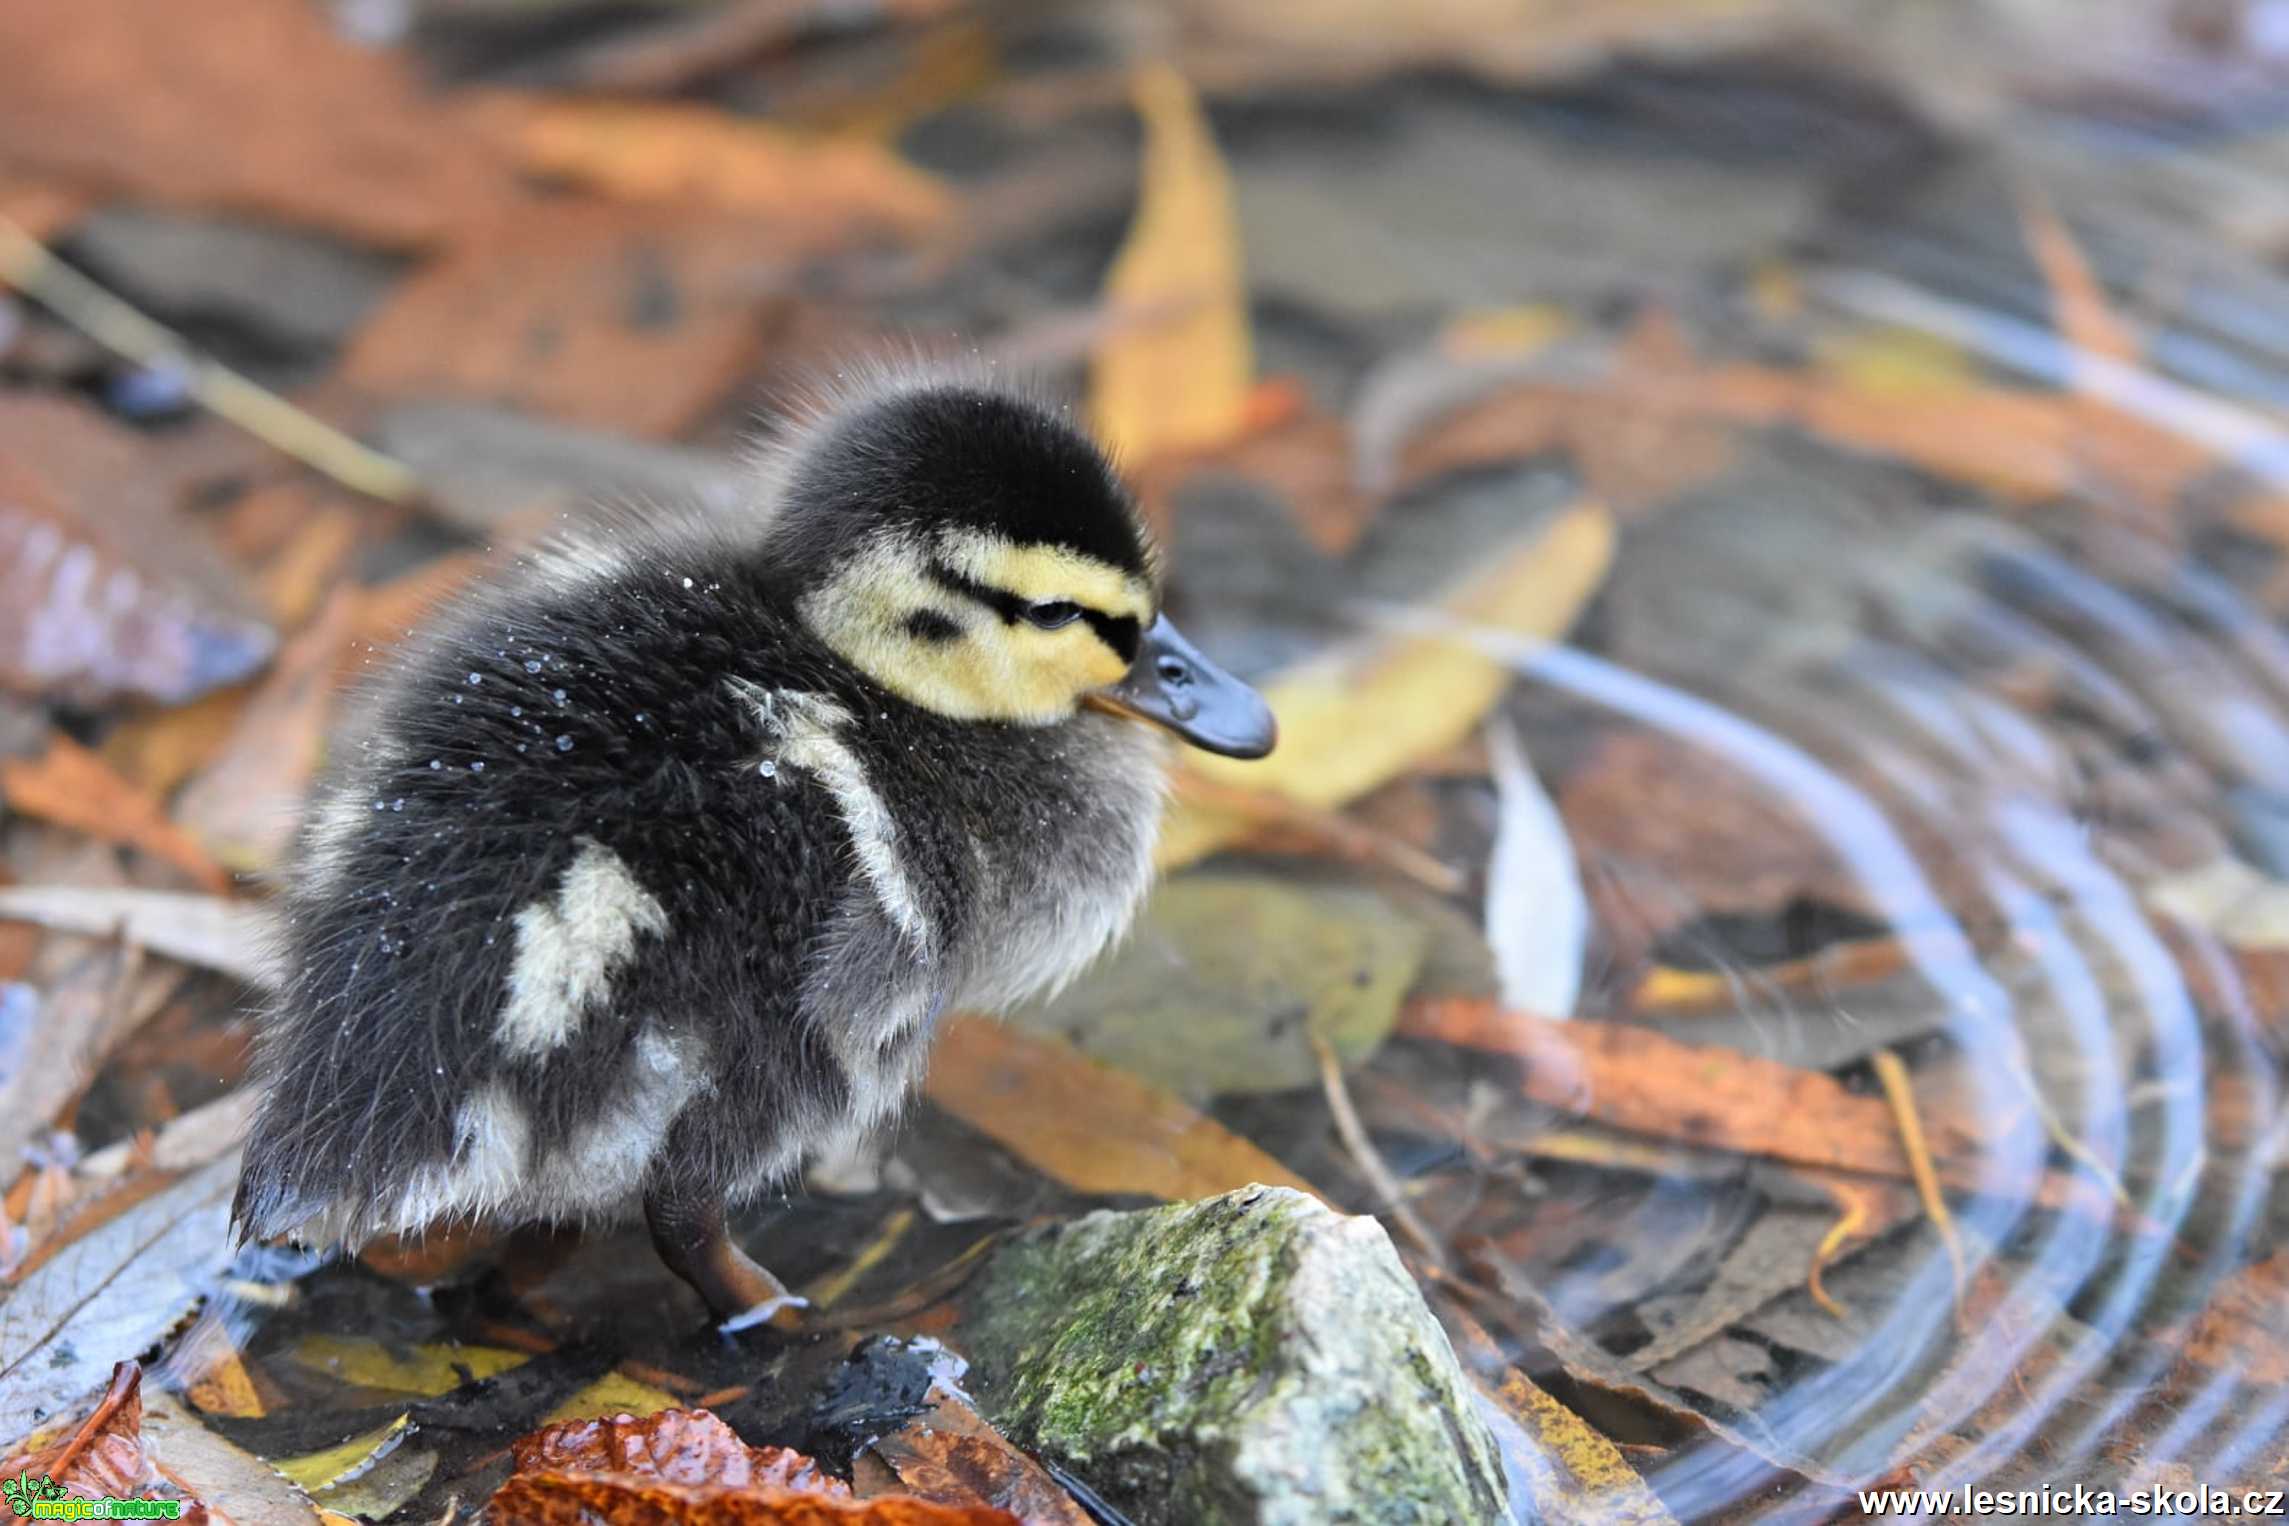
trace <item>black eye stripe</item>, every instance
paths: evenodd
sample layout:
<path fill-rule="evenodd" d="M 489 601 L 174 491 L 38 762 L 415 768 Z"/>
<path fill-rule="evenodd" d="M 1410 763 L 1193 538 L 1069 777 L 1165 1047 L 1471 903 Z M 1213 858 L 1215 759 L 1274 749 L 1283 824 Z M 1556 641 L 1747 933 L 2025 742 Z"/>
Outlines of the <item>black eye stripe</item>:
<path fill-rule="evenodd" d="M 1140 624 L 1133 616 L 1110 616 L 1084 606 L 1080 617 L 1089 624 L 1093 632 L 1126 663 L 1135 661 L 1140 639 Z"/>
<path fill-rule="evenodd" d="M 1033 604 L 1016 594 L 973 579 L 934 557 L 925 563 L 925 575 L 938 586 L 983 605 L 1001 617 L 1005 623 L 1016 623 Z M 1081 619 L 1088 624 L 1093 633 L 1125 662 L 1134 661 L 1139 645 L 1142 627 L 1135 617 L 1110 615 L 1085 605 L 1077 605 Z"/>
<path fill-rule="evenodd" d="M 902 622 L 908 635 L 932 644 L 945 644 L 958 639 L 962 633 L 961 628 L 954 620 L 937 610 L 922 608 L 911 611 Z"/>

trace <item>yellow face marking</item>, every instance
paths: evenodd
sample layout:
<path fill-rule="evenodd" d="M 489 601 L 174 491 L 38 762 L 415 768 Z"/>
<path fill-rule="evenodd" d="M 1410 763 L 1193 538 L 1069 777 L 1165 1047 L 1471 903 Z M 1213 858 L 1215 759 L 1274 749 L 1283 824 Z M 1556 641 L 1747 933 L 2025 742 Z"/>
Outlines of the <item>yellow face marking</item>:
<path fill-rule="evenodd" d="M 1019 545 L 992 536 L 944 536 L 934 548 L 904 537 L 885 536 L 854 557 L 831 582 L 806 597 L 800 610 L 809 627 L 838 655 L 901 697 L 931 712 L 954 719 L 1050 724 L 1072 715 L 1084 695 L 1120 680 L 1127 664 L 1082 620 L 1047 630 L 1002 616 L 933 579 L 927 570 L 933 556 L 968 579 L 1030 602 L 1068 601 L 1113 616 L 1150 622 L 1150 587 L 1118 569 L 1064 548 Z M 937 640 L 914 629 L 917 615 L 943 623 Z"/>
<path fill-rule="evenodd" d="M 936 547 L 947 566 L 980 583 L 1012 592 L 1032 603 L 1066 599 L 1110 616 L 1135 618 L 1143 625 L 1151 619 L 1152 591 L 1147 582 L 1067 547 L 1014 543 L 1004 538 L 973 531 L 943 531 Z"/>

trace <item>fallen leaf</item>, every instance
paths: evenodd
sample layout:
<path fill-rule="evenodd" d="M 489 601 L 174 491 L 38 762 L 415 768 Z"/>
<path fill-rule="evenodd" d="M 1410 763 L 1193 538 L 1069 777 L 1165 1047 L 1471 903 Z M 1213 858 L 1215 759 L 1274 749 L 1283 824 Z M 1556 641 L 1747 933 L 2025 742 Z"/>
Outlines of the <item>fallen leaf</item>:
<path fill-rule="evenodd" d="M 1600 928 L 1622 928 L 1656 941 L 1709 914 L 1770 915 L 1799 899 L 1839 907 L 1872 917 L 1880 910 L 1861 881 L 1806 811 L 1753 776 L 1668 732 L 1618 728 L 1604 735 L 1558 791 L 1559 808 L 1583 858 L 1598 869 L 1590 890 Z"/>
<path fill-rule="evenodd" d="M 824 1472 L 812 1458 L 786 1448 L 749 1446 L 722 1420 L 710 1411 L 669 1407 L 640 1419 L 628 1416 L 571 1419 L 549 1425 L 513 1442 L 512 1453 L 517 1471 L 565 1474 L 601 1473 L 689 1486 L 714 1485 L 736 1488 L 763 1485 L 845 1499 L 852 1497 L 848 1486 Z"/>
<path fill-rule="evenodd" d="M 52 397 L 0 394 L 0 683 L 35 696 L 90 706 L 128 695 L 177 704 L 251 675 L 269 657 L 276 638 L 256 615 L 253 599 L 224 560 L 179 515 L 150 445 L 81 405 Z"/>
<path fill-rule="evenodd" d="M 1016 1027 L 1059 1037 L 1089 1057 L 1197 1101 L 1224 1094 L 1285 1091 L 1318 1084 L 1312 1036 L 1328 1041 L 1346 1062 L 1363 1061 L 1386 1037 L 1425 959 L 1429 934 L 1371 887 L 1341 883 L 1305 884 L 1267 874 L 1203 871 L 1173 878 L 1157 889 L 1119 949 L 1057 999 L 1006 1015 Z"/>
<path fill-rule="evenodd" d="M 305 1494 L 263 1460 L 208 1429 L 170 1394 L 155 1390 L 145 1396 L 143 1440 L 156 1472 L 183 1496 L 203 1504 L 211 1520 L 243 1526 L 319 1526 L 320 1513 Z"/>
<path fill-rule="evenodd" d="M 281 1476 L 317 1497 L 334 1485 L 366 1472 L 398 1449 L 409 1434 L 410 1415 L 403 1414 L 335 1445 L 309 1453 L 273 1459 L 271 1465 Z"/>
<path fill-rule="evenodd" d="M 1524 1444 L 1505 1444 L 1502 1451 L 1516 1464 L 1530 1493 L 1537 1517 L 1544 1520 L 1634 1523 L 1638 1526 L 1673 1526 L 1673 1517 L 1614 1443 L 1504 1360 L 1497 1343 L 1475 1319 L 1449 1299 L 1440 1299 L 1436 1309 L 1464 1366 L 1474 1374 L 1496 1415 L 1522 1432 Z M 1497 1427 L 1497 1442 L 1508 1442 Z"/>
<path fill-rule="evenodd" d="M 0 1461 L 0 1477 L 19 1478 L 29 1475 L 51 1481 L 73 1497 L 89 1500 L 138 1497 L 151 1477 L 142 1443 L 141 1369 L 135 1361 L 123 1360 L 115 1364 L 109 1385 L 88 1414 L 75 1425 L 43 1432 L 42 1443 Z"/>
<path fill-rule="evenodd" d="M 309 787 L 319 765 L 358 602 L 355 591 L 342 587 L 328 600 L 318 617 L 289 641 L 247 704 L 228 743 L 183 790 L 177 801 L 177 816 L 224 862 L 240 872 L 259 873 L 277 868 L 293 841 Z"/>
<path fill-rule="evenodd" d="M 1580 992 L 1585 948 L 1592 921 L 1571 841 L 1558 808 L 1536 776 L 1513 723 L 1497 715 L 1487 726 L 1488 750 L 1499 815 L 1486 869 L 1484 926 L 1505 1003 L 1514 1009 L 1543 1012 L 1561 1018 L 1572 1015 Z"/>
<path fill-rule="evenodd" d="M 298 1365 L 324 1373 L 343 1385 L 435 1398 L 453 1390 L 471 1379 L 487 1379 L 525 1364 L 530 1355 L 510 1348 L 443 1343 L 396 1349 L 368 1337 L 314 1333 L 299 1340 L 287 1354 Z"/>
<path fill-rule="evenodd" d="M 1884 1099 L 1854 1094 L 1833 1077 L 1721 1048 L 1684 1044 L 1646 1028 L 1610 1021 L 1564 1022 L 1504 1009 L 1498 1003 L 1466 998 L 1411 1002 L 1401 1019 L 1401 1034 L 1512 1056 L 1521 1063 L 1525 1093 L 1536 1102 L 1642 1134 L 1811 1166 L 1907 1179 L 1912 1169 Z M 2008 1184 L 1986 1180 L 1997 1165 L 1956 1125 L 1943 1125 L 1934 1150 L 1943 1180 L 1960 1188 L 2009 1193 Z"/>
<path fill-rule="evenodd" d="M 35 886 L 0 889 L 0 919 L 20 919 L 58 930 L 96 936 L 119 935 L 129 942 L 176 960 L 225 973 L 257 986 L 269 984 L 276 976 L 269 943 L 275 929 L 272 914 L 259 905 L 196 894 L 103 887 Z"/>
<path fill-rule="evenodd" d="M 1288 1186 L 1317 1196 L 1315 1189 L 1260 1149 L 1150 1082 L 1092 1061 L 1058 1040 L 1023 1032 L 990 1019 L 963 1016 L 945 1024 L 934 1052 L 926 1092 L 934 1104 L 1076 1191 L 1107 1194 L 1134 1193 L 1177 1202 L 1210 1196 L 1254 1183 Z"/>
<path fill-rule="evenodd" d="M 2173 1342 L 2189 1361 L 2232 1375 L 2239 1381 L 2273 1391 L 2289 1383 L 2289 1248 L 2240 1268 L 2211 1295 L 2206 1305 L 2182 1325 Z"/>
<path fill-rule="evenodd" d="M 195 837 L 171 820 L 160 802 L 115 772 L 101 757 L 58 733 L 40 758 L 0 758 L 0 794 L 12 809 L 103 841 L 129 846 L 178 868 L 208 892 L 222 893 L 231 887 L 231 875 L 206 852 Z"/>
<path fill-rule="evenodd" d="M 884 1496 L 859 1502 L 769 1487 L 734 1489 L 711 1486 L 685 1486 L 609 1475 L 519 1474 L 512 1476 L 488 1502 L 487 1519 L 508 1526 L 743 1526 L 1024 1526 L 1017 1517 L 999 1508 L 943 1506 L 907 1496 Z"/>
<path fill-rule="evenodd" d="M 758 274 L 784 246 L 778 233 L 751 218 L 679 208 L 569 202 L 543 204 L 482 226 L 404 283 L 355 336 L 340 365 L 343 381 L 384 401 L 449 398 L 511 406 L 567 422 L 652 436 L 683 433 L 738 383 L 762 351 L 765 318 L 774 304 Z"/>
<path fill-rule="evenodd" d="M 842 242 L 857 234 L 886 231 L 913 237 L 945 225 L 954 207 L 949 191 L 934 178 L 908 164 L 881 143 L 847 135 L 817 135 L 735 116 L 707 106 L 548 100 L 519 110 L 511 137 L 518 160 L 531 172 L 633 200 L 677 201 L 775 217 L 807 239 Z"/>
<path fill-rule="evenodd" d="M 1105 301 L 1114 307 L 1170 310 L 1164 321 L 1111 336 L 1097 351 L 1091 370 L 1089 416 L 1099 439 L 1126 462 L 1142 462 L 1164 452 L 1213 446 L 1237 434 L 1245 418 L 1254 370 L 1242 256 L 1230 178 L 1192 88 L 1173 69 L 1156 63 L 1140 71 L 1134 83 L 1135 104 L 1146 131 L 1139 203 L 1131 229 L 1106 278 Z"/>
<path fill-rule="evenodd" d="M 25 982 L 0 988 L 8 1021 L 0 1027 L 0 1162 L 20 1162 L 26 1145 L 52 1121 L 120 1042 L 154 1014 L 178 979 L 163 969 L 147 968 L 140 949 L 131 944 L 52 938 L 43 948 Z"/>
<path fill-rule="evenodd" d="M 2152 911 L 2206 930 L 2237 950 L 2273 953 L 2289 952 L 2289 885 L 2235 859 L 2218 859 L 2200 867 L 2154 880 L 2145 886 L 2142 898 Z"/>
<path fill-rule="evenodd" d="M 323 12 L 291 0 L 221 0 L 197 7 L 149 6 L 138 0 L 15 0 L 0 13 L 0 160 L 19 173 L 126 199 L 264 215 L 400 248 L 437 242 L 461 220 L 514 198 L 513 176 L 454 103 L 426 98 L 401 54 L 361 46 L 338 35 Z"/>
<path fill-rule="evenodd" d="M 2126 324 L 2114 313 L 2103 289 L 2071 230 L 2039 188 L 2030 186 L 2022 192 L 2019 210 L 2022 232 L 2051 292 L 2054 327 L 2062 339 L 2080 352 L 2124 363 L 2136 363 L 2141 346 Z"/>
<path fill-rule="evenodd" d="M 239 1165 L 235 1154 L 198 1171 L 61 1250 L 16 1286 L 0 1309 L 0 1434 L 16 1434 L 51 1416 L 60 1400 L 87 1391 L 114 1364 L 138 1355 L 171 1330 L 204 1293 L 229 1258 L 228 1208 Z"/>
<path fill-rule="evenodd" d="M 547 1422 L 591 1420 L 600 1417 L 618 1416 L 623 1418 L 650 1416 L 672 1408 L 677 1401 L 674 1395 L 615 1369 L 604 1373 L 575 1391 L 550 1410 L 544 1418 Z"/>
<path fill-rule="evenodd" d="M 1040 1464 L 1015 1447 L 958 1395 L 935 1383 L 929 1392 L 929 1407 L 895 1433 L 876 1439 L 854 1462 L 854 1475 L 861 1480 L 860 1497 L 900 1491 L 941 1504 L 990 1506 L 1011 1512 L 1027 1526 L 1090 1526 L 1091 1518 Z M 881 1477 L 869 1479 L 878 1467 Z"/>
<path fill-rule="evenodd" d="M 1510 670 L 1457 635 L 1397 634 L 1313 660 L 1262 685 L 1279 722 L 1280 744 L 1268 758 L 1254 763 L 1206 756 L 1186 760 L 1185 769 L 1220 783 L 1278 793 L 1320 808 L 1343 804 L 1469 737 L 1510 683 Z M 1444 614 L 1467 626 L 1553 640 L 1567 629 L 1602 581 L 1615 549 L 1615 526 L 1604 508 L 1586 501 L 1556 514 L 1525 540 L 1508 548 L 1444 602 Z M 1164 828 L 1158 854 L 1163 867 L 1175 867 L 1207 855 L 1245 830 L 1247 819 L 1229 810 L 1181 798 Z"/>

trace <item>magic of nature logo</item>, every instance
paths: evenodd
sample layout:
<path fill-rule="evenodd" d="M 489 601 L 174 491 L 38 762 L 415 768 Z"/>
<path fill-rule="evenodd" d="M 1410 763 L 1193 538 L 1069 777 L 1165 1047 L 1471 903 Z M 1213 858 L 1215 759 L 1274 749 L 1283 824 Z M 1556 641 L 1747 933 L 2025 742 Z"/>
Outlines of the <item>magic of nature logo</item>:
<path fill-rule="evenodd" d="M 17 1518 L 48 1520 L 131 1519 L 179 1519 L 183 1502 L 172 1500 L 102 1498 L 90 1500 L 71 1496 L 48 1475 L 34 1480 L 27 1471 L 14 1479 L 0 1479 L 0 1490 Z"/>

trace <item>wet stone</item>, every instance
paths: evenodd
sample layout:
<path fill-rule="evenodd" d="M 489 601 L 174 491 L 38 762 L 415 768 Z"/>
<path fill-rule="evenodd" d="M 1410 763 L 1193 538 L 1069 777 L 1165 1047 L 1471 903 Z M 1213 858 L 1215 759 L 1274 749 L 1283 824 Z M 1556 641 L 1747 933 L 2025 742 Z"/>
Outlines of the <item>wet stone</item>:
<path fill-rule="evenodd" d="M 1194 1203 L 1128 1213 L 1105 1211 L 1024 1237 L 1000 1251 L 979 1280 L 963 1335 L 982 1409 L 1013 1439 L 1067 1469 L 1143 1524 L 1487 1522 L 1505 1519 L 1503 1467 L 1447 1341 L 1375 1219 L 1340 1215 L 1293 1189 L 1255 1186 Z"/>

